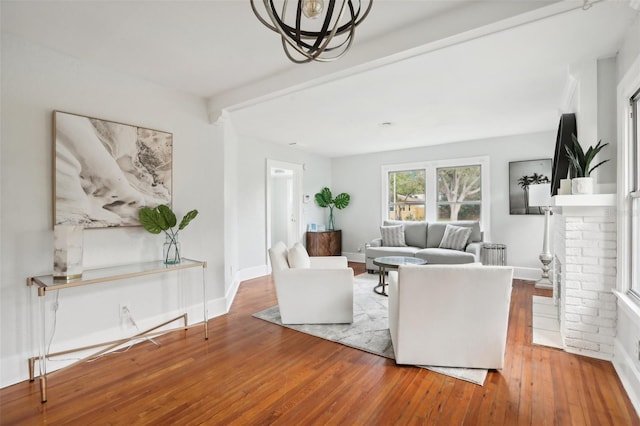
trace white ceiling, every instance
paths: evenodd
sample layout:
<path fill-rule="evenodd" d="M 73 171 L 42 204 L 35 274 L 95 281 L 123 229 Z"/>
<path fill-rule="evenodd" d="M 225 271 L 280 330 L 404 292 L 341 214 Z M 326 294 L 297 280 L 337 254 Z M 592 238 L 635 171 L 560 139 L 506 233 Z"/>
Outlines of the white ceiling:
<path fill-rule="evenodd" d="M 1 1 L 2 30 L 65 54 L 208 99 L 211 110 L 227 109 L 240 135 L 283 144 L 332 157 L 555 129 L 570 64 L 615 54 L 625 32 L 637 14 L 625 1 L 601 2 L 586 11 L 575 9 L 582 1 L 549 2 L 520 0 L 484 1 L 427 1 L 375 0 L 370 16 L 358 27 L 353 48 L 341 60 L 328 64 L 291 64 L 285 57 L 277 35 L 258 23 L 247 0 L 171 1 Z"/>

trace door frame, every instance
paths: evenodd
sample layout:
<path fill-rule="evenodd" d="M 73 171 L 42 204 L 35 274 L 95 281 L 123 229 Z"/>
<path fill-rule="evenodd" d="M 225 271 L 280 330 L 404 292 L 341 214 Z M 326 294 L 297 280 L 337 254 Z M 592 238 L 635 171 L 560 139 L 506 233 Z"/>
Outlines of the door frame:
<path fill-rule="evenodd" d="M 273 169 L 281 169 L 293 171 L 292 198 L 293 211 L 294 219 L 298 225 L 294 227 L 296 233 L 293 240 L 301 242 L 303 233 L 302 224 L 302 209 L 303 187 L 302 183 L 303 171 L 303 164 L 291 163 L 267 158 L 266 163 L 265 177 L 266 185 L 266 214 L 265 229 L 266 227 L 265 240 L 266 245 L 265 256 L 266 264 L 269 272 L 271 272 L 270 262 L 268 256 L 268 249 L 272 246 L 271 235 L 271 228 L 272 224 L 271 211 L 271 198 L 272 194 L 271 181 L 271 174 Z"/>

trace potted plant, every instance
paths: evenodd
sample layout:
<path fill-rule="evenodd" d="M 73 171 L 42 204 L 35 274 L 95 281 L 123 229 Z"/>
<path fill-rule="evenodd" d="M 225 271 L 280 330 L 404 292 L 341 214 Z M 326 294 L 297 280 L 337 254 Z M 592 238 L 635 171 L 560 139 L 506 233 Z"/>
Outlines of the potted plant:
<path fill-rule="evenodd" d="M 334 207 L 338 209 L 343 209 L 349 205 L 350 199 L 350 195 L 346 193 L 342 193 L 333 198 L 331 191 L 328 187 L 324 187 L 320 192 L 315 194 L 315 200 L 317 204 L 321 207 L 330 209 L 329 220 L 328 224 L 327 229 L 331 231 L 334 230 L 335 226 L 333 212 Z"/>
<path fill-rule="evenodd" d="M 589 194 L 593 193 L 593 181 L 590 175 L 593 170 L 610 160 L 604 160 L 593 166 L 591 164 L 596 156 L 608 143 L 603 144 L 600 140 L 595 147 L 591 146 L 584 152 L 576 136 L 572 134 L 573 145 L 572 149 L 565 145 L 567 156 L 570 162 L 570 166 L 572 181 L 572 194 Z"/>
<path fill-rule="evenodd" d="M 194 209 L 185 214 L 180 223 L 177 230 L 172 229 L 177 225 L 177 218 L 173 211 L 166 205 L 160 205 L 154 208 L 142 207 L 138 214 L 140 222 L 144 229 L 153 234 L 165 233 L 165 240 L 163 252 L 164 264 L 175 264 L 180 263 L 180 254 L 178 238 L 178 233 L 188 225 L 197 215 L 198 211 Z"/>

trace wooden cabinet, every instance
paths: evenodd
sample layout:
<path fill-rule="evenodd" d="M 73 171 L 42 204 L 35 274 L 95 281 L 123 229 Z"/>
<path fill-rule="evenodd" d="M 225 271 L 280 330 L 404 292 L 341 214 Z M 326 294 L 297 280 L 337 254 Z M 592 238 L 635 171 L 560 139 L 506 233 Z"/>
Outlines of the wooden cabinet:
<path fill-rule="evenodd" d="M 306 245 L 307 251 L 310 256 L 340 256 L 342 251 L 341 242 L 341 230 L 333 230 L 335 231 L 315 232 L 307 232 L 306 237 Z"/>

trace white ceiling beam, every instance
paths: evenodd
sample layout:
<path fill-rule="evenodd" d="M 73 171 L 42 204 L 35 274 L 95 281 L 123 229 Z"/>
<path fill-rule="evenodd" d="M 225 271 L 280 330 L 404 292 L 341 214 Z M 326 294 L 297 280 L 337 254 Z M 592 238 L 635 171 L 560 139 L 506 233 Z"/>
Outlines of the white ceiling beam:
<path fill-rule="evenodd" d="M 429 19 L 363 44 L 357 44 L 357 36 L 351 51 L 338 61 L 327 63 L 316 63 L 304 64 L 279 73 L 274 74 L 253 83 L 215 95 L 208 99 L 209 117 L 214 123 L 222 110 L 234 111 L 294 92 L 359 73 L 418 55 L 426 53 L 497 32 L 502 31 L 581 7 L 584 3 L 578 0 L 550 1 L 482 2 L 475 1 L 461 3 L 459 7 Z"/>

